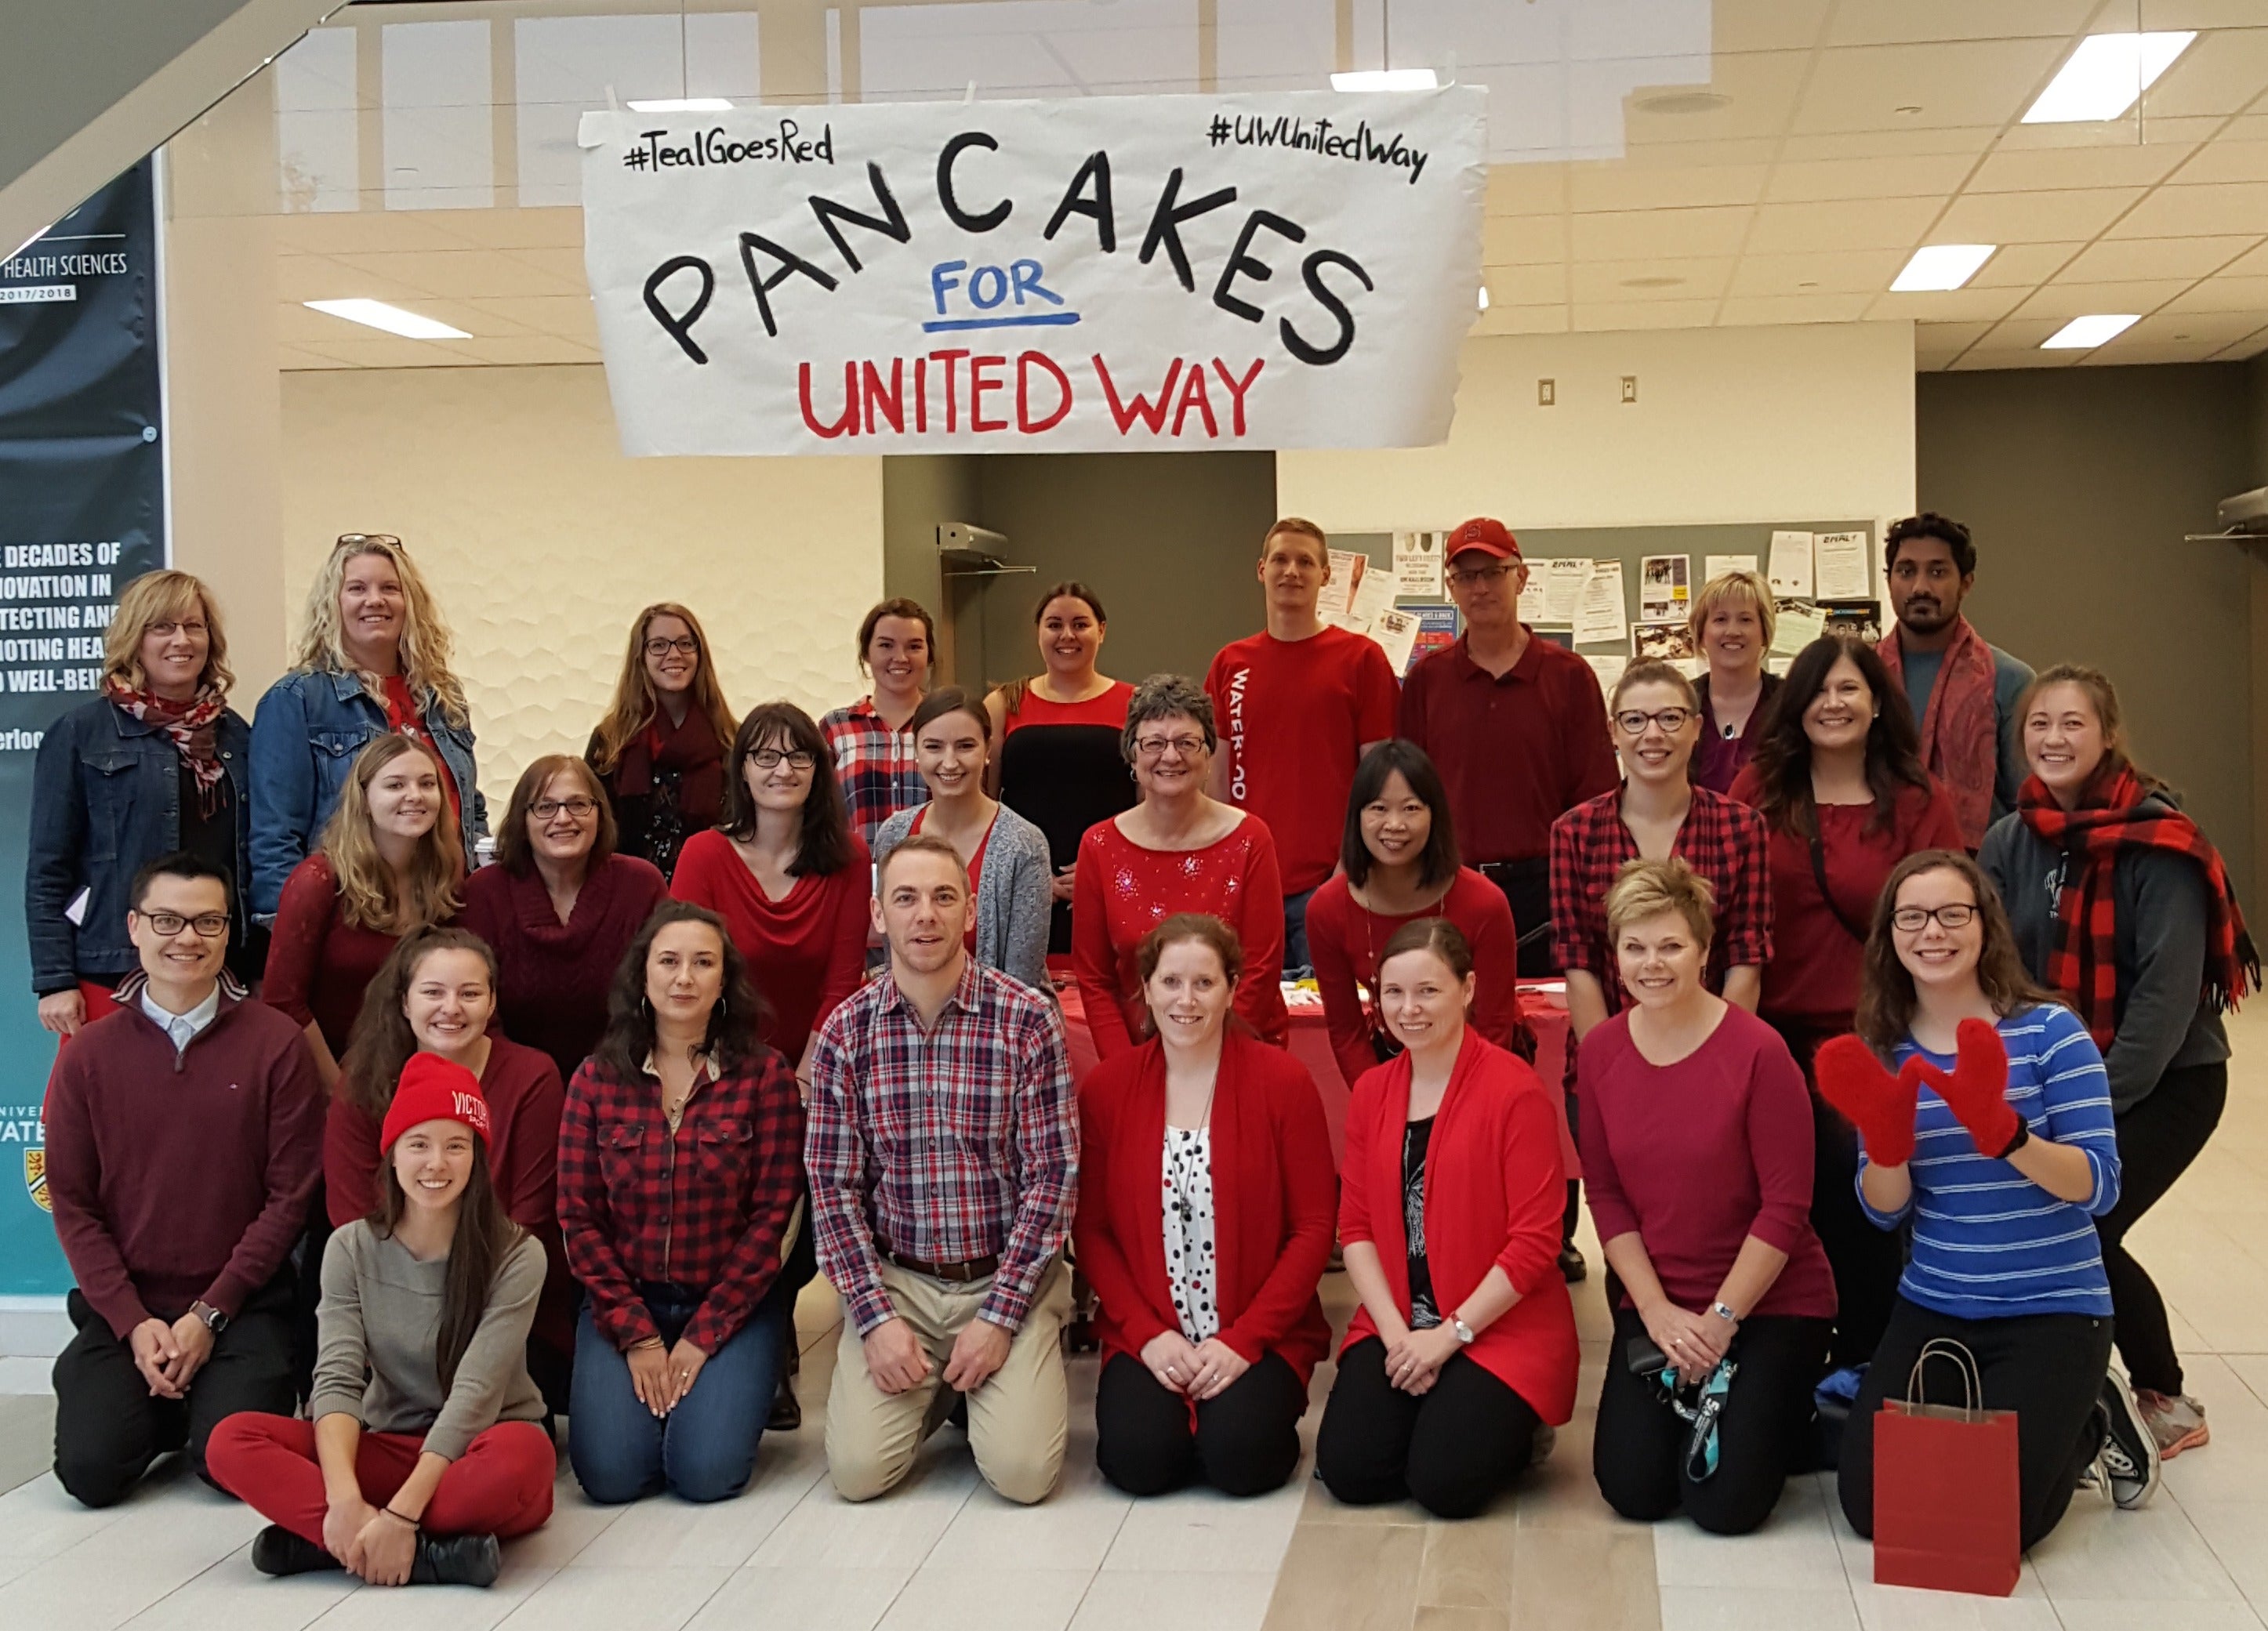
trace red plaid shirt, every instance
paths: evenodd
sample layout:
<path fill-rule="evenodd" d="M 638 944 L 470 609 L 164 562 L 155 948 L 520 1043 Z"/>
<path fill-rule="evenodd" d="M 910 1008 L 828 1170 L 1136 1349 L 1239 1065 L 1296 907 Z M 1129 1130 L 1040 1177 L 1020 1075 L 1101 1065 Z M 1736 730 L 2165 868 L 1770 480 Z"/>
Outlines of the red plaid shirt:
<path fill-rule="evenodd" d="M 1720 989 L 1727 968 L 1766 964 L 1771 956 L 1768 832 L 1761 815 L 1750 806 L 1697 786 L 1673 851 L 1715 890 L 1714 932 L 1704 978 L 1712 989 Z M 1609 1016 L 1621 1010 L 1624 997 L 1606 922 L 1605 897 L 1622 866 L 1638 856 L 1637 843 L 1621 817 L 1622 790 L 1619 787 L 1565 812 L 1551 826 L 1550 879 L 1555 948 L 1562 968 L 1590 973 L 1602 987 Z"/>
<path fill-rule="evenodd" d="M 777 1051 L 762 1047 L 752 1061 L 718 1077 L 703 1064 L 674 1134 L 661 1111 L 659 1081 L 649 1072 L 625 1082 L 605 1071 L 594 1057 L 579 1067 L 567 1090 L 560 1131 L 556 1203 L 569 1264 L 591 1297 L 595 1324 L 620 1349 L 659 1333 L 639 1289 L 640 1282 L 659 1282 L 701 1290 L 703 1297 L 682 1337 L 711 1355 L 741 1327 L 779 1275 L 788 1223 L 803 1190 L 800 1157 L 806 1116 L 792 1069 Z"/>
<path fill-rule="evenodd" d="M 1063 1025 L 1052 1003 L 1008 977 L 970 961 L 930 1032 L 889 976 L 867 982 L 821 1025 L 810 1056 L 811 1101 L 806 1155 L 819 1266 L 841 1294 L 862 1337 L 895 1313 L 880 1280 L 876 1241 L 924 1261 L 947 1263 L 998 1254 L 1000 1261 L 978 1315 L 1012 1332 L 1021 1326 L 1040 1277 L 1062 1247 L 1073 1209 L 1079 1147 Z"/>
<path fill-rule="evenodd" d="M 818 724 L 835 756 L 837 779 L 844 795 L 852 827 L 871 851 L 879 828 L 892 815 L 927 802 L 930 794 L 918 771 L 910 727 L 894 730 L 875 711 L 870 696 L 825 714 Z"/>

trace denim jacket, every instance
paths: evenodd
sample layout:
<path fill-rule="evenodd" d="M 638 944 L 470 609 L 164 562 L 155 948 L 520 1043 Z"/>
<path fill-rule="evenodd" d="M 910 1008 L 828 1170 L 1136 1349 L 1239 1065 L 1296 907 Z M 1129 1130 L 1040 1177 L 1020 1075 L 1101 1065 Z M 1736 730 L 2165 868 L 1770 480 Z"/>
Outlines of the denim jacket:
<path fill-rule="evenodd" d="M 127 932 L 128 888 L 141 865 L 180 847 L 180 768 L 178 751 L 161 727 L 137 720 L 107 698 L 85 703 L 58 718 L 43 736 L 35 760 L 26 882 L 26 906 L 33 989 L 40 995 L 71 988 L 82 975 L 115 981 L 140 966 Z M 237 827 L 238 929 L 245 927 L 241 881 L 248 873 L 247 812 L 249 727 L 230 709 L 216 723 L 217 750 L 230 782 Z M 65 913 L 84 889 L 89 899 L 77 925 Z"/>
<path fill-rule="evenodd" d="M 360 748 L 388 729 L 386 711 L 355 674 L 297 669 L 276 681 L 258 702 L 251 733 L 251 906 L 257 916 L 273 916 L 287 877 L 314 845 L 335 807 Z M 456 785 L 461 805 L 461 834 L 469 869 L 475 840 L 487 833 L 484 801 L 477 791 L 473 731 L 452 723 L 429 696 L 422 719 Z"/>

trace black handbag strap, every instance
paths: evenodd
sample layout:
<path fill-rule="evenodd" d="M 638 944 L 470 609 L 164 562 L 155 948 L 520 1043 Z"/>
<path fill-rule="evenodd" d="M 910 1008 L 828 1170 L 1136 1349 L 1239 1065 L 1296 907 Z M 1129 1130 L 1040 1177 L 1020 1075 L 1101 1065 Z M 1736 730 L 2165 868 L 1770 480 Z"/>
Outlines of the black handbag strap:
<path fill-rule="evenodd" d="M 1868 938 L 1867 930 L 1855 924 L 1844 912 L 1833 895 L 1828 883 L 1822 835 L 1816 829 L 1809 840 L 1809 853 L 1815 882 L 1822 898 L 1839 924 L 1863 946 Z"/>

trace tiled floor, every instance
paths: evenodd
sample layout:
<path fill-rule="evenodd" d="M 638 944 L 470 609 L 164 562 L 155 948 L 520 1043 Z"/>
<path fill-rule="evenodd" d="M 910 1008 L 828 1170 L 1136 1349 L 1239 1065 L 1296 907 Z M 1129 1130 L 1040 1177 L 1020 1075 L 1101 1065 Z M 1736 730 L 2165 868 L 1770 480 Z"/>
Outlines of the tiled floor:
<path fill-rule="evenodd" d="M 2083 1492 L 2063 1526 L 2028 1560 L 2016 1596 L 1998 1601 L 1874 1586 L 1870 1549 L 1842 1524 L 1830 1478 L 1799 1478 L 1763 1532 L 1734 1541 L 1707 1537 L 1676 1521 L 1650 1530 L 1616 1520 L 1590 1486 L 1588 1407 L 1605 1355 L 1606 1314 L 1595 1278 L 1580 1289 L 1587 1400 L 1549 1463 L 1484 1517 L 1458 1526 L 1425 1522 L 1414 1508 L 1355 1511 L 1336 1506 L 1304 1475 L 1282 1493 L 1245 1503 L 1196 1493 L 1135 1503 L 1102 1487 L 1092 1466 L 1092 1360 L 1074 1362 L 1072 1444 L 1063 1490 L 1036 1510 L 1008 1507 L 977 1480 L 957 1433 L 940 1434 L 907 1488 L 863 1508 L 836 1501 L 822 1473 L 821 1416 L 834 1351 L 831 1300 L 821 1287 L 805 1304 L 806 1428 L 767 1442 L 755 1482 L 740 1500 L 701 1509 L 663 1499 L 622 1510 L 590 1506 L 563 1472 L 558 1514 L 542 1532 L 507 1547 L 507 1573 L 494 1590 L 379 1593 L 333 1576 L 271 1583 L 252 1574 L 244 1552 L 259 1520 L 189 1480 L 163 1473 L 122 1509 L 91 1514 L 68 1502 L 44 1469 L 52 1404 L 35 1395 L 0 1397 L 0 1626 L 92 1631 L 740 1631 L 747 1627 L 816 1631 L 1499 1631 L 1535 1625 L 1562 1631 L 2262 1631 L 2268 1611 L 2268 1004 L 2232 1025 L 2239 1051 L 2228 1117 L 2209 1151 L 2135 1238 L 2172 1306 L 2195 1392 L 2207 1402 L 2214 1441 L 2169 1466 L 2165 1492 L 2143 1513 L 2119 1513 Z"/>

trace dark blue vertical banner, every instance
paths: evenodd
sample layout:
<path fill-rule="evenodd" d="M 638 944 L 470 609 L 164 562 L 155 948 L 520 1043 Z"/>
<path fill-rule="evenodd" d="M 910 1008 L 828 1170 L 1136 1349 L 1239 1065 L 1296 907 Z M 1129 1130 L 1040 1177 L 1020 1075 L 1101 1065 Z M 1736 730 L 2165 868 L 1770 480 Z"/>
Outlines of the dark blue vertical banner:
<path fill-rule="evenodd" d="M 23 893 L 32 774 L 38 742 L 55 717 L 97 694 L 104 636 L 120 586 L 166 561 L 159 340 L 161 299 L 151 160 L 146 159 L 0 265 L 0 1295 L 60 1293 L 70 1283 L 47 1209 L 40 1106 L 55 1043 L 38 1025 L 30 976 Z"/>

